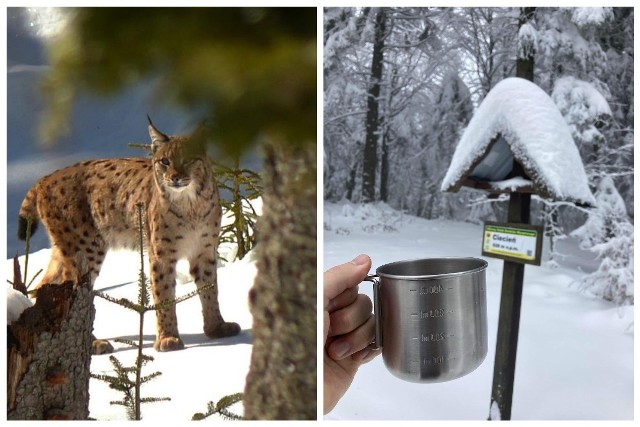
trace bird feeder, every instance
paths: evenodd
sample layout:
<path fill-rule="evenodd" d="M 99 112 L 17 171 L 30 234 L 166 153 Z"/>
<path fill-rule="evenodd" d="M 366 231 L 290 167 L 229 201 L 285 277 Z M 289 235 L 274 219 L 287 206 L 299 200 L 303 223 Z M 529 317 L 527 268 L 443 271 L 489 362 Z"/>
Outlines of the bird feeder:
<path fill-rule="evenodd" d="M 486 191 L 492 195 L 504 193 L 520 193 L 537 194 L 542 197 L 557 201 L 567 201 L 580 206 L 595 206 L 595 200 L 589 189 L 587 179 L 579 153 L 566 123 L 552 99 L 541 89 L 531 81 L 515 77 L 503 80 L 490 91 L 475 113 L 457 146 L 450 165 L 441 187 L 442 191 L 457 192 L 463 186 Z"/>

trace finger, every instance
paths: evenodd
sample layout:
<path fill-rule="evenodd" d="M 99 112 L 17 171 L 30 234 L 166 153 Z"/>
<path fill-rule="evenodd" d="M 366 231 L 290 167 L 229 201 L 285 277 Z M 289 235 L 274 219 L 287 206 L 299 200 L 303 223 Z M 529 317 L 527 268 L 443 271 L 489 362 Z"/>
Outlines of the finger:
<path fill-rule="evenodd" d="M 354 303 L 358 295 L 358 287 L 356 287 L 347 289 L 337 296 L 329 301 L 329 303 L 326 310 L 330 313 L 348 306 Z"/>
<path fill-rule="evenodd" d="M 329 301 L 329 303 L 324 312 L 324 339 L 326 344 L 327 338 L 330 334 L 330 320 L 329 313 L 338 310 L 354 303 L 356 299 L 358 294 L 357 287 L 347 289 L 342 293 L 335 298 Z"/>
<path fill-rule="evenodd" d="M 382 353 L 382 349 L 372 350 L 374 349 L 366 348 L 362 350 L 351 355 L 352 360 L 360 364 L 364 364 L 369 362 Z"/>
<path fill-rule="evenodd" d="M 373 341 L 375 333 L 375 322 L 374 317 L 372 314 L 366 322 L 354 330 L 335 339 L 327 348 L 327 353 L 333 360 L 342 360 L 364 349 Z"/>
<path fill-rule="evenodd" d="M 354 303 L 348 306 L 330 313 L 330 336 L 334 336 L 346 334 L 356 329 L 367 321 L 371 315 L 372 309 L 372 304 L 370 299 L 364 294 L 358 294 Z"/>
<path fill-rule="evenodd" d="M 324 273 L 324 304 L 325 310 L 328 305 L 329 301 L 339 295 L 347 289 L 357 286 L 366 276 L 371 266 L 371 259 L 366 255 L 360 255 L 352 261 L 332 268 Z"/>

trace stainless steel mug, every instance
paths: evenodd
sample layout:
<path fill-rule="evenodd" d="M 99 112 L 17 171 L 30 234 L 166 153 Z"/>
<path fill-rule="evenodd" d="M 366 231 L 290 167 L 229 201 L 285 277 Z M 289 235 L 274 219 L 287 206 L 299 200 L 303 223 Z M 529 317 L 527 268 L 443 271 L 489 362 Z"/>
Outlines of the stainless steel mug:
<path fill-rule="evenodd" d="M 443 382 L 461 377 L 475 370 L 483 361 L 487 352 L 487 333 L 485 277 L 487 262 L 477 258 L 434 258 L 390 263 L 378 267 L 375 275 L 367 276 L 366 280 L 374 283 L 374 307 L 376 323 L 376 337 L 370 348 L 382 348 L 382 356 L 387 369 L 396 376 L 407 381 L 421 383 Z"/>

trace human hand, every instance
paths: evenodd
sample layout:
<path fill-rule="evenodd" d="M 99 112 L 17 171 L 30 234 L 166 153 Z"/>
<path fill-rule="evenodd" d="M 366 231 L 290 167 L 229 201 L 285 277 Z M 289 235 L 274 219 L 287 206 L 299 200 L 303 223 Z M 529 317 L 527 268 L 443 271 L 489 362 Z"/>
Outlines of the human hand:
<path fill-rule="evenodd" d="M 366 347 L 373 341 L 375 331 L 375 322 L 372 313 L 372 302 L 366 295 L 358 294 L 358 285 L 366 276 L 371 266 L 371 259 L 365 255 L 360 255 L 352 261 L 332 268 L 324 273 L 324 414 L 332 410 L 350 386 L 359 367 L 379 355 L 380 351 L 371 350 Z"/>

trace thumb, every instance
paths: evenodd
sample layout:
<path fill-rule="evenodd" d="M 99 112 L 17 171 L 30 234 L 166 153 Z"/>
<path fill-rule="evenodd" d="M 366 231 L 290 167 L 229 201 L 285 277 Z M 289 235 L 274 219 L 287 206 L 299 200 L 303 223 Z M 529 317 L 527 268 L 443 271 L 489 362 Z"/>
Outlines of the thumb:
<path fill-rule="evenodd" d="M 336 297 L 349 288 L 355 287 L 361 283 L 371 268 L 371 259 L 366 255 L 359 255 L 352 261 L 332 268 L 324 273 L 324 307 L 326 308 L 330 300 Z"/>

